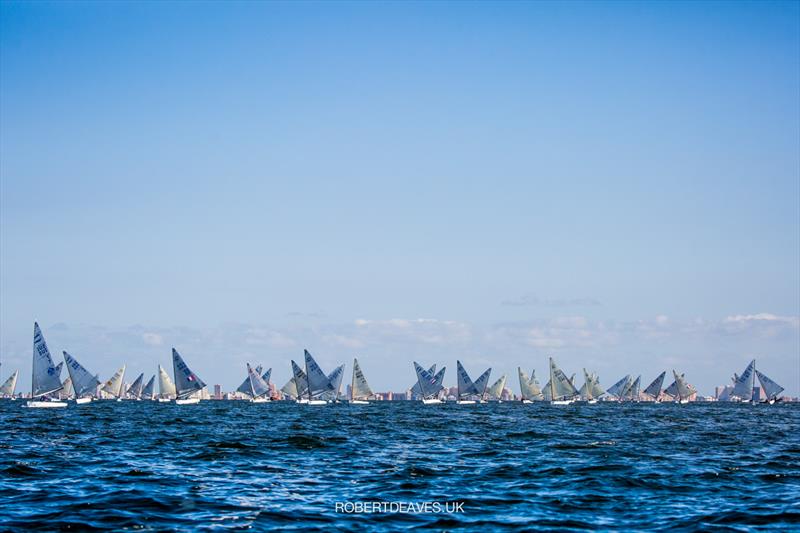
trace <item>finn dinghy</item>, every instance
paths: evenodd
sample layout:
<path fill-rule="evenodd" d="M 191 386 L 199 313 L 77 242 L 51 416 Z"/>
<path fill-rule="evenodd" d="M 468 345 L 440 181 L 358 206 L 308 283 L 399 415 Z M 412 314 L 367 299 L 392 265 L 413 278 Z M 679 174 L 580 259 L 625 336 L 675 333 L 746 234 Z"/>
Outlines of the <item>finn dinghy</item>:
<path fill-rule="evenodd" d="M 17 369 L 0 387 L 0 397 L 5 398 L 9 398 L 14 401 L 14 395 L 19 372 Z"/>
<path fill-rule="evenodd" d="M 71 355 L 65 351 L 62 352 L 71 381 L 74 392 L 75 400 L 77 405 L 85 404 L 91 402 L 100 382 L 97 378 L 93 375 Z"/>
<path fill-rule="evenodd" d="M 777 400 L 778 396 L 784 389 L 770 378 L 756 369 L 756 361 L 752 360 L 751 362 L 742 374 L 735 378 L 734 387 L 731 396 L 734 401 L 749 402 L 756 403 L 760 400 L 767 403 L 773 404 Z M 761 392 L 762 388 L 766 398 L 761 398 Z M 756 385 L 756 377 L 760 385 L 760 389 Z"/>
<path fill-rule="evenodd" d="M 422 398 L 423 405 L 430 405 L 443 403 L 439 396 L 443 388 L 442 384 L 446 367 L 443 367 L 439 372 L 434 375 L 419 365 L 418 363 L 414 362 L 415 371 L 417 375 L 419 388 Z"/>
<path fill-rule="evenodd" d="M 169 402 L 176 397 L 176 390 L 175 385 L 165 370 L 158 364 L 159 388 L 159 393 L 158 402 L 164 403 Z"/>
<path fill-rule="evenodd" d="M 330 375 L 326 376 L 313 357 L 308 350 L 304 350 L 305 366 L 305 373 L 308 386 L 306 392 L 308 401 L 306 403 L 313 406 L 325 405 L 330 403 L 330 399 L 337 400 L 339 394 L 344 366 L 337 367 Z"/>
<path fill-rule="evenodd" d="M 365 405 L 369 404 L 369 398 L 373 396 L 373 392 L 368 383 L 364 374 L 359 365 L 357 358 L 354 358 L 351 391 L 350 404 Z"/>
<path fill-rule="evenodd" d="M 247 362 L 248 382 L 247 380 L 248 388 L 246 393 L 251 397 L 250 401 L 253 403 L 263 403 L 269 401 L 268 396 L 270 392 L 270 388 L 268 383 L 263 378 L 260 373 L 262 371 L 260 366 L 254 369 Z"/>
<path fill-rule="evenodd" d="M 175 403 L 179 405 L 199 404 L 200 398 L 196 396 L 206 385 L 186 364 L 178 352 L 173 348 L 172 350 L 173 364 L 176 392 L 176 398 Z"/>
<path fill-rule="evenodd" d="M 477 403 L 477 401 L 483 401 L 491 372 L 491 368 L 487 369 L 474 383 L 461 363 L 457 359 L 457 404 L 462 405 L 469 405 Z"/>
<path fill-rule="evenodd" d="M 496 382 L 487 389 L 487 395 L 489 401 L 495 401 L 498 403 L 502 403 L 502 396 L 506 383 L 506 375 L 502 375 Z"/>
<path fill-rule="evenodd" d="M 522 403 L 528 404 L 543 399 L 542 391 L 534 370 L 532 370 L 530 378 L 519 366 L 518 371 L 520 385 L 521 399 Z"/>
<path fill-rule="evenodd" d="M 48 396 L 61 390 L 62 386 L 59 376 L 60 372 L 54 364 L 43 335 L 37 322 L 34 327 L 31 400 L 25 403 L 28 408 L 60 408 L 67 407 L 67 403 L 53 400 Z"/>
<path fill-rule="evenodd" d="M 101 390 L 101 391 L 110 395 L 118 401 L 121 401 L 124 388 L 124 377 L 126 369 L 126 365 L 123 365 L 104 385 Z"/>
<path fill-rule="evenodd" d="M 568 405 L 574 402 L 574 398 L 578 396 L 578 392 L 572 382 L 556 364 L 552 357 L 550 359 L 550 384 L 549 388 L 551 405 Z"/>

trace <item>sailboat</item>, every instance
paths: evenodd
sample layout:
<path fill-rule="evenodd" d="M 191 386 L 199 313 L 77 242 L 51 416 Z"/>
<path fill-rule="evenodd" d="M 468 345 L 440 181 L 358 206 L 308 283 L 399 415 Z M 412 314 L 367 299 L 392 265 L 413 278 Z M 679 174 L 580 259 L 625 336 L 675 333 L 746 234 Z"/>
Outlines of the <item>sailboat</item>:
<path fill-rule="evenodd" d="M 155 375 L 151 376 L 151 377 L 143 388 L 141 394 L 141 398 L 147 400 L 153 400 L 155 396 L 154 389 Z"/>
<path fill-rule="evenodd" d="M 91 402 L 99 384 L 99 380 L 84 367 L 71 355 L 63 350 L 63 355 L 74 392 L 75 400 L 78 405 Z"/>
<path fill-rule="evenodd" d="M 661 391 L 666 373 L 665 371 L 655 378 L 651 384 L 647 386 L 643 392 L 648 397 L 652 398 L 656 402 L 660 402 Z"/>
<path fill-rule="evenodd" d="M 763 401 L 770 403 L 775 403 L 777 397 L 784 389 L 768 377 L 756 369 L 756 362 L 754 358 L 740 376 L 735 377 L 734 386 L 731 396 L 734 401 L 751 402 L 756 403 L 755 394 L 760 392 L 756 386 L 755 380 L 758 378 L 759 382 L 765 393 L 766 397 Z"/>
<path fill-rule="evenodd" d="M 144 374 L 142 372 L 130 386 L 125 394 L 126 397 L 133 400 L 140 401 L 143 387 Z"/>
<path fill-rule="evenodd" d="M 532 370 L 530 378 L 528 376 L 519 366 L 518 368 L 518 372 L 520 384 L 521 403 L 531 403 L 534 401 L 542 400 L 543 398 L 542 390 L 536 377 L 535 370 Z"/>
<path fill-rule="evenodd" d="M 597 403 L 599 397 L 606 393 L 605 392 L 600 385 L 598 376 L 594 373 L 590 373 L 584 368 L 583 370 L 585 381 L 581 388 L 579 390 L 580 399 L 590 405 Z"/>
<path fill-rule="evenodd" d="M 331 395 L 338 397 L 339 389 L 341 382 L 341 374 L 343 371 L 343 366 L 336 369 L 330 376 L 326 376 L 308 350 L 304 350 L 305 366 L 305 372 L 308 386 L 307 391 L 308 405 L 316 406 L 328 404 Z"/>
<path fill-rule="evenodd" d="M 578 391 L 560 368 L 559 369 L 551 356 L 550 361 L 550 405 L 568 405 L 574 402 L 574 398 L 578 395 Z"/>
<path fill-rule="evenodd" d="M 293 359 L 291 363 L 293 375 L 294 386 L 296 390 L 296 402 L 302 404 L 307 404 L 309 400 L 303 395 L 306 395 L 308 391 L 308 380 L 305 372 Z"/>
<path fill-rule="evenodd" d="M 17 369 L 0 387 L 0 397 L 14 399 L 15 390 L 19 372 Z"/>
<path fill-rule="evenodd" d="M 122 397 L 122 391 L 124 387 L 124 376 L 127 365 L 123 365 L 102 387 L 101 391 L 106 393 L 117 399 L 117 401 L 121 401 Z"/>
<path fill-rule="evenodd" d="M 158 402 L 164 403 L 169 402 L 176 397 L 176 389 L 175 385 L 167 373 L 160 364 L 158 365 L 159 387 L 159 395 Z"/>
<path fill-rule="evenodd" d="M 411 399 L 417 399 L 423 396 L 422 392 L 420 387 L 418 379 L 411 387 Z M 432 376 L 436 374 L 436 364 L 434 364 L 426 371 Z"/>
<path fill-rule="evenodd" d="M 61 390 L 62 386 L 59 376 L 60 372 L 54 364 L 39 325 L 34 323 L 34 332 L 32 374 L 32 383 L 31 400 L 26 402 L 26 406 L 32 408 L 55 408 L 66 407 L 68 403 L 51 400 L 48 396 Z"/>
<path fill-rule="evenodd" d="M 504 374 L 493 384 L 487 389 L 488 400 L 493 401 L 500 403 L 502 402 L 502 395 L 505 388 L 506 382 L 506 375 Z"/>
<path fill-rule="evenodd" d="M 293 376 L 280 390 L 283 395 L 285 399 L 296 400 L 298 399 L 298 391 L 296 382 Z"/>
<path fill-rule="evenodd" d="M 637 402 L 640 401 L 641 377 L 642 376 L 638 376 L 625 390 L 623 393 L 623 397 L 625 400 Z"/>
<path fill-rule="evenodd" d="M 67 377 L 62 384 L 62 389 L 59 393 L 58 397 L 62 400 L 68 400 L 73 398 L 74 394 L 74 390 L 72 385 L 72 381 L 71 377 L 67 376 Z"/>
<path fill-rule="evenodd" d="M 345 365 L 341 365 L 330 373 L 327 377 L 331 385 L 331 390 L 328 392 L 323 394 L 322 398 L 331 402 L 338 403 L 341 392 L 341 386 L 343 378 Z"/>
<path fill-rule="evenodd" d="M 367 382 L 358 362 L 357 358 L 354 358 L 352 378 L 350 404 L 365 405 L 369 404 L 368 399 L 373 396 L 373 392 Z"/>
<path fill-rule="evenodd" d="M 669 395 L 675 398 L 675 403 L 684 404 L 688 403 L 690 396 L 696 393 L 696 390 L 686 382 L 684 374 L 678 375 L 677 372 L 673 369 L 674 381 L 664 392 Z"/>
<path fill-rule="evenodd" d="M 249 391 L 246 393 L 251 396 L 251 403 L 261 403 L 269 401 L 268 395 L 270 392 L 269 384 L 264 380 L 260 373 L 262 368 L 253 369 L 248 362 L 247 364 Z"/>
<path fill-rule="evenodd" d="M 474 383 L 461 363 L 457 359 L 457 404 L 464 405 L 475 404 L 477 400 L 471 399 L 477 396 L 479 400 L 483 400 L 486 390 L 491 371 L 491 368 L 487 369 Z"/>
<path fill-rule="evenodd" d="M 240 386 L 236 390 L 236 391 L 252 398 L 252 392 L 250 382 L 250 374 L 249 370 L 244 380 Z M 262 365 L 257 365 L 255 371 L 258 375 L 262 370 Z M 249 363 L 247 363 L 248 369 L 249 367 Z"/>
<path fill-rule="evenodd" d="M 624 394 L 627 389 L 632 385 L 633 381 L 632 377 L 630 375 L 626 375 L 613 385 L 607 389 L 607 393 L 611 396 L 613 396 L 616 400 L 621 401 L 624 399 Z"/>
<path fill-rule="evenodd" d="M 438 397 L 443 388 L 442 384 L 446 367 L 443 367 L 439 372 L 434 375 L 424 369 L 417 362 L 413 362 L 415 370 L 417 375 L 419 388 L 422 398 L 423 405 L 440 404 L 444 402 Z"/>
<path fill-rule="evenodd" d="M 181 356 L 173 346 L 172 351 L 174 378 L 176 391 L 176 398 L 175 403 L 179 405 L 199 404 L 200 398 L 191 396 L 200 391 L 207 385 L 195 374 L 191 370 L 186 364 Z"/>

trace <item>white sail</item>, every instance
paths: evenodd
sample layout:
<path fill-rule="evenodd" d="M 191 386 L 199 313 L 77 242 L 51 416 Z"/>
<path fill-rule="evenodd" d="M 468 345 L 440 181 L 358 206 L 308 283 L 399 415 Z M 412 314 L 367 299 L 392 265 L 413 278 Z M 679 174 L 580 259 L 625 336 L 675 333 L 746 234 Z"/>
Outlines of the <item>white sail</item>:
<path fill-rule="evenodd" d="M 74 392 L 75 398 L 80 398 L 86 396 L 92 396 L 95 394 L 97 387 L 100 383 L 95 377 L 72 356 L 64 350 L 63 355 Z"/>
<path fill-rule="evenodd" d="M 58 395 L 60 399 L 71 399 L 74 395 L 74 391 L 71 377 L 68 376 L 62 384 L 62 388 Z"/>
<path fill-rule="evenodd" d="M 123 365 L 103 386 L 101 390 L 115 397 L 121 397 L 121 389 L 124 385 L 123 381 L 126 367 L 126 365 Z"/>
<path fill-rule="evenodd" d="M 173 347 L 172 352 L 173 362 L 174 380 L 176 388 L 176 398 L 183 399 L 187 398 L 192 394 L 203 389 L 206 385 L 198 376 L 191 371 L 177 351 Z"/>
<path fill-rule="evenodd" d="M 373 392 L 368 384 L 366 379 L 361 369 L 357 359 L 354 359 L 351 389 L 351 400 L 365 400 L 374 395 Z"/>
<path fill-rule="evenodd" d="M 251 396 L 253 396 L 252 391 L 250 380 L 250 376 L 249 363 L 247 363 L 248 371 L 246 376 L 244 380 L 240 386 L 235 390 L 238 392 Z M 262 366 L 258 365 L 255 369 L 256 373 L 260 374 L 262 370 Z"/>
<path fill-rule="evenodd" d="M 675 380 L 675 385 L 677 394 L 677 398 L 682 401 L 687 399 L 696 392 L 693 387 L 686 382 L 683 374 L 679 376 L 673 369 L 673 373 Z"/>
<path fill-rule="evenodd" d="M 756 374 L 761 385 L 765 392 L 767 400 L 771 400 L 777 398 L 778 394 L 780 394 L 785 389 L 779 385 L 771 379 L 759 371 L 756 371 Z"/>
<path fill-rule="evenodd" d="M 332 392 L 335 390 L 329 378 L 324 373 L 308 350 L 304 350 L 305 366 L 309 389 L 309 396 L 312 398 L 318 397 L 323 394 Z"/>
<path fill-rule="evenodd" d="M 297 396 L 298 398 L 307 396 L 308 392 L 308 380 L 305 371 L 296 364 L 293 359 L 291 362 L 293 373 L 293 377 L 297 391 Z"/>
<path fill-rule="evenodd" d="M 299 396 L 297 387 L 294 376 L 281 388 L 281 392 L 285 395 L 293 399 L 297 399 Z"/>
<path fill-rule="evenodd" d="M 341 365 L 335 369 L 327 376 L 329 383 L 329 391 L 323 394 L 323 398 L 331 400 L 338 400 L 340 395 L 341 385 L 343 378 L 345 365 Z"/>
<path fill-rule="evenodd" d="M 535 370 L 532 370 L 530 379 L 527 374 L 518 366 L 518 372 L 519 376 L 521 397 L 524 400 L 533 401 L 542 399 L 542 390 L 536 377 Z"/>
<path fill-rule="evenodd" d="M 578 391 L 560 368 L 558 368 L 553 358 L 550 358 L 550 372 L 551 376 L 550 385 L 550 391 L 551 399 L 554 400 L 570 399 L 575 397 L 578 395 Z"/>
<path fill-rule="evenodd" d="M 141 394 L 142 394 L 144 374 L 142 372 L 135 380 L 128 389 L 126 393 L 126 397 L 133 399 L 141 399 Z"/>
<path fill-rule="evenodd" d="M 61 366 L 56 367 L 54 364 L 48 348 L 38 323 L 34 323 L 34 330 L 33 353 L 32 376 L 32 398 L 44 396 L 61 390 L 62 386 L 60 379 L 60 372 Z"/>
<path fill-rule="evenodd" d="M 17 369 L 0 387 L 0 396 L 5 397 L 9 397 L 14 396 L 17 381 L 19 372 Z"/>
<path fill-rule="evenodd" d="M 418 378 L 418 382 L 421 393 L 424 399 L 432 398 L 438 395 L 442 388 L 441 383 L 443 379 L 445 368 L 442 368 L 435 376 L 421 367 L 418 363 L 414 362 L 415 371 Z"/>
<path fill-rule="evenodd" d="M 249 394 L 254 398 L 259 398 L 269 394 L 270 390 L 269 386 L 263 379 L 260 374 L 261 370 L 260 368 L 254 370 L 247 362 L 248 377 L 250 388 Z"/>
<path fill-rule="evenodd" d="M 495 383 L 490 386 L 487 391 L 489 399 L 496 400 L 500 400 L 506 384 L 506 375 L 502 375 Z"/>
<path fill-rule="evenodd" d="M 151 376 L 151 377 L 143 388 L 141 394 L 141 398 L 144 399 L 150 400 L 154 399 L 154 395 L 155 375 Z"/>
<path fill-rule="evenodd" d="M 655 400 L 659 398 L 663 384 L 666 373 L 666 371 L 664 371 L 656 378 L 653 381 L 644 391 L 645 394 L 651 397 Z"/>
<path fill-rule="evenodd" d="M 752 360 L 743 373 L 736 380 L 734 385 L 733 396 L 745 401 L 750 401 L 752 398 L 756 375 L 755 372 L 755 360 Z"/>
<path fill-rule="evenodd" d="M 588 401 L 595 399 L 593 381 L 593 377 L 584 367 L 583 371 L 584 375 L 584 383 L 579 391 L 579 395 L 581 400 Z"/>
<path fill-rule="evenodd" d="M 629 387 L 632 382 L 632 378 L 630 375 L 626 375 L 613 385 L 606 390 L 608 394 L 617 398 L 621 399 L 624 395 L 625 390 Z"/>
<path fill-rule="evenodd" d="M 174 398 L 176 395 L 176 389 L 175 385 L 171 379 L 166 371 L 158 364 L 159 388 L 159 393 L 161 398 Z"/>
<path fill-rule="evenodd" d="M 419 380 L 412 385 L 411 390 L 412 397 L 422 396 L 422 392 L 419 385 Z M 427 372 L 432 376 L 436 374 L 436 363 L 430 367 Z"/>

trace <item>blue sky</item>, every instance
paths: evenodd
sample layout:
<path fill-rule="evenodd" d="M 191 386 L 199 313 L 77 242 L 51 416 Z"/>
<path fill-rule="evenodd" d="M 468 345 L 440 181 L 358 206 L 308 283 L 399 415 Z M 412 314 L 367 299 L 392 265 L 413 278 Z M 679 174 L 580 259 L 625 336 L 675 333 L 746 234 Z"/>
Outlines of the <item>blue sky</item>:
<path fill-rule="evenodd" d="M 0 348 L 3 376 L 20 367 L 20 388 L 28 387 L 33 321 L 38 319 L 54 352 L 65 349 L 105 377 L 124 362 L 136 373 L 167 363 L 174 344 L 206 382 L 237 386 L 247 360 L 273 366 L 277 382 L 289 377 L 288 359 L 310 349 L 328 369 L 357 355 L 375 389 L 403 389 L 413 378 L 412 359 L 454 367 L 457 357 L 475 374 L 486 364 L 511 375 L 518 365 L 544 373 L 551 354 L 570 372 L 596 368 L 607 386 L 627 372 L 650 377 L 675 366 L 706 394 L 753 358 L 793 395 L 800 394 L 800 13 L 798 3 L 113 3 L 5 3 L 0 4 Z"/>

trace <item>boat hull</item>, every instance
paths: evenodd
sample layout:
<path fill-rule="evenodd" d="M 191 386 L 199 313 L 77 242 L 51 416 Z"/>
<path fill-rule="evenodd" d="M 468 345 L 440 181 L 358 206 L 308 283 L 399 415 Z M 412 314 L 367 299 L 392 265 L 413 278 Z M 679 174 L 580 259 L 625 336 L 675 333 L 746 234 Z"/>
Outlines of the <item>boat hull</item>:
<path fill-rule="evenodd" d="M 457 401 L 458 406 L 459 405 L 472 405 L 476 404 L 476 401 L 472 400 L 461 400 Z"/>
<path fill-rule="evenodd" d="M 560 406 L 569 405 L 573 403 L 573 400 L 552 400 L 549 402 L 551 406 L 552 405 Z"/>
<path fill-rule="evenodd" d="M 156 400 L 160 403 L 168 403 L 172 401 L 171 399 L 167 398 L 159 398 Z"/>
<path fill-rule="evenodd" d="M 190 405 L 199 404 L 200 400 L 199 398 L 190 398 L 186 399 L 176 399 L 175 402 L 178 405 Z"/>
<path fill-rule="evenodd" d="M 254 398 L 250 400 L 250 403 L 265 403 L 269 402 L 269 399 L 267 398 L 262 397 L 258 398 Z"/>
<path fill-rule="evenodd" d="M 369 405 L 370 402 L 363 400 L 350 400 L 350 404 L 357 405 Z"/>
<path fill-rule="evenodd" d="M 429 399 L 423 399 L 422 402 L 424 405 L 428 405 L 443 404 L 442 400 L 441 400 L 437 398 L 431 398 Z"/>
<path fill-rule="evenodd" d="M 328 405 L 329 402 L 325 400 L 310 400 L 306 403 L 310 406 L 319 406 Z"/>
<path fill-rule="evenodd" d="M 85 397 L 81 398 L 77 398 L 75 401 L 76 405 L 79 405 L 89 403 L 93 401 L 94 400 L 90 397 Z"/>
<path fill-rule="evenodd" d="M 29 408 L 67 408 L 67 402 L 54 401 L 27 401 L 25 406 Z"/>

